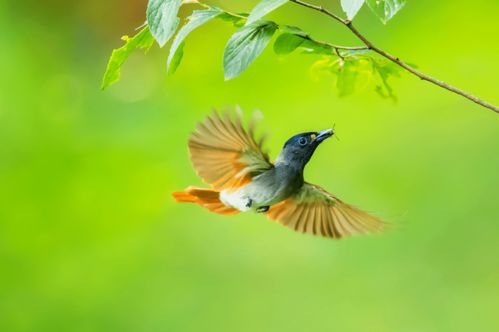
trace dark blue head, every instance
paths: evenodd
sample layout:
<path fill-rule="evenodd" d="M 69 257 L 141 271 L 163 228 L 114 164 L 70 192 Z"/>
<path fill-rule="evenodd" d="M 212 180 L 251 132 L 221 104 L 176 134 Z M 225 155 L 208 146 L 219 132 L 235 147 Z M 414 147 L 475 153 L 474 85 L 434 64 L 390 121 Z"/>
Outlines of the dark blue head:
<path fill-rule="evenodd" d="M 312 156 L 316 148 L 326 139 L 332 136 L 334 133 L 332 129 L 327 129 L 319 132 L 308 132 L 299 134 L 292 137 L 286 142 L 276 161 L 276 164 L 286 164 L 302 170 Z"/>

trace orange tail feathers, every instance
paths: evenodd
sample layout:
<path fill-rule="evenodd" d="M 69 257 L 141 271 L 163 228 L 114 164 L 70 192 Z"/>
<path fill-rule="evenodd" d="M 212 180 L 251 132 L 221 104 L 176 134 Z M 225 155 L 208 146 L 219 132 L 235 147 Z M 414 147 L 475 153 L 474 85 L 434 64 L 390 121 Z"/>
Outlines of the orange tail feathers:
<path fill-rule="evenodd" d="M 195 203 L 200 205 L 204 207 L 212 212 L 225 215 L 231 215 L 239 213 L 240 211 L 234 208 L 224 205 L 220 200 L 219 196 L 219 192 L 209 189 L 193 187 L 188 187 L 185 191 L 181 192 L 175 192 L 171 194 L 177 202 Z"/>

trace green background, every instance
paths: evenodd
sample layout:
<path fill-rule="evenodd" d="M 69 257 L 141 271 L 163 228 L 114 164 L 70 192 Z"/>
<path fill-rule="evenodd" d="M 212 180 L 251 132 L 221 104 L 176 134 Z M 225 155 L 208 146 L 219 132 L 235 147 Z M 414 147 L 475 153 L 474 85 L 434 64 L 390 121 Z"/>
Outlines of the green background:
<path fill-rule="evenodd" d="M 103 92 L 98 88 L 111 50 L 121 45 L 119 37 L 144 22 L 146 1 L 48 1 L 0 1 L 1 50 L 0 68 L 0 331 L 498 331 L 499 298 L 499 123 L 497 115 L 466 100 L 406 74 L 392 82 L 399 99 L 397 103 L 379 98 L 370 88 L 346 98 L 338 98 L 332 76 L 315 77 L 309 70 L 317 56 L 275 56 L 270 48 L 239 78 L 223 82 L 222 63 L 223 46 L 235 29 L 227 22 L 213 21 L 187 38 L 184 61 L 174 77 L 165 76 L 167 50 L 154 47 L 146 57 L 137 51 L 124 66 L 121 82 Z M 295 233 L 258 215 L 219 216 L 192 205 L 174 203 L 169 193 L 191 184 L 201 185 L 190 164 L 185 143 L 195 124 L 213 109 L 237 104 L 248 112 L 259 108 L 265 116 L 262 124 L 271 134 L 267 145 L 274 158 L 285 140 L 296 133 L 335 126 L 340 140 L 331 140 L 321 146 L 306 170 L 306 177 L 347 201 L 371 211 L 400 226 L 386 234 L 333 241 Z M 355 22 L 376 44 L 427 72 L 498 104 L 498 0 L 444 1 L 418 0 L 409 4 L 385 27 L 364 7 Z M 294 5 L 288 5 L 269 16 L 279 22 L 297 25 L 330 42 L 353 45 L 357 42 L 342 26 Z M 257 1 L 218 1 L 224 8 L 247 12 Z M 321 2 L 339 12 L 338 1 L 326 0 Z"/>

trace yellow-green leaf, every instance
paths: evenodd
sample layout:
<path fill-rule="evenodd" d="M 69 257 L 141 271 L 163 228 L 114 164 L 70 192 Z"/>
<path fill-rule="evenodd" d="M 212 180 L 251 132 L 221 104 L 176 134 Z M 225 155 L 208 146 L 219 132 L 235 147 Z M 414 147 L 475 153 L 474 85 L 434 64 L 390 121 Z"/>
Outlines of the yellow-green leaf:
<path fill-rule="evenodd" d="M 154 38 L 151 33 L 148 26 L 146 26 L 133 37 L 123 36 L 121 39 L 125 41 L 125 45 L 112 51 L 102 82 L 102 89 L 106 88 L 120 79 L 120 70 L 122 65 L 133 51 L 137 49 L 143 49 L 146 53 L 154 43 Z"/>
<path fill-rule="evenodd" d="M 303 37 L 290 33 L 282 33 L 276 40 L 273 46 L 274 51 L 276 54 L 283 55 L 288 54 L 292 52 L 306 41 Z"/>
<path fill-rule="evenodd" d="M 223 11 L 217 8 L 211 8 L 204 10 L 197 10 L 193 11 L 192 15 L 188 17 L 188 21 L 180 30 L 173 41 L 167 62 L 168 66 L 168 73 L 174 73 L 181 61 L 183 52 L 180 52 L 179 46 L 184 44 L 184 39 L 195 29 L 203 24 L 224 13 Z"/>

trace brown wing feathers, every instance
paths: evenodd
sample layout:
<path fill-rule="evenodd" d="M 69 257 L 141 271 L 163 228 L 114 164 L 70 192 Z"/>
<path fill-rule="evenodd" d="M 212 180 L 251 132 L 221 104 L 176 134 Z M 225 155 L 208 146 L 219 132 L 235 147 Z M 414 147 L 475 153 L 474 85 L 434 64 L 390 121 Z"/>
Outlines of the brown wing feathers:
<path fill-rule="evenodd" d="M 252 173 L 259 168 L 260 163 L 265 168 L 270 168 L 271 164 L 267 155 L 261 151 L 262 140 L 258 144 L 253 137 L 254 123 L 250 124 L 249 132 L 244 129 L 240 113 L 236 113 L 234 118 L 227 112 L 222 116 L 215 112 L 198 125 L 197 129 L 189 139 L 189 148 L 192 162 L 199 176 L 217 190 L 230 189 L 235 189 L 244 185 L 251 181 Z"/>
<path fill-rule="evenodd" d="M 296 231 L 338 239 L 342 237 L 358 234 L 373 233 L 382 231 L 386 226 L 383 221 L 341 201 L 320 187 L 305 183 L 303 187 L 298 194 L 286 200 L 271 207 L 267 213 L 269 219 L 274 220 Z"/>
<path fill-rule="evenodd" d="M 219 199 L 219 192 L 223 190 L 234 190 L 250 182 L 252 177 L 262 171 L 273 167 L 269 160 L 267 155 L 262 152 L 261 147 L 263 143 L 263 138 L 258 143 L 254 138 L 254 131 L 255 121 L 250 122 L 248 132 L 244 128 L 240 111 L 233 116 L 228 112 L 221 115 L 216 112 L 197 125 L 196 131 L 191 136 L 188 143 L 192 163 L 198 174 L 203 180 L 211 185 L 212 189 L 189 187 L 185 191 L 173 193 L 174 198 L 179 202 L 197 203 L 213 212 L 221 214 L 234 214 L 239 212 L 238 210 L 224 205 Z"/>

